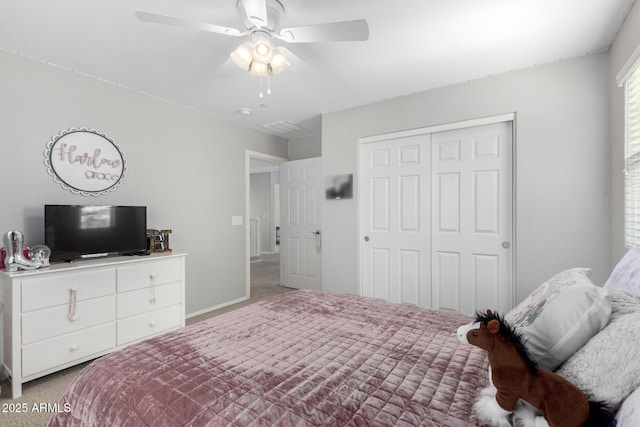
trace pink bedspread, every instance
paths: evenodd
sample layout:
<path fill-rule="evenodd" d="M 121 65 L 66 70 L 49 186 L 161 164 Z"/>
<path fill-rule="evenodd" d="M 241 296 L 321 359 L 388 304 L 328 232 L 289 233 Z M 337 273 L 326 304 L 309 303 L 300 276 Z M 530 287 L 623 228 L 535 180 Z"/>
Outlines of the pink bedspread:
<path fill-rule="evenodd" d="M 487 363 L 485 353 L 477 347 L 460 344 L 454 333 L 458 326 L 469 322 L 470 318 L 453 312 L 424 310 L 408 304 L 394 304 L 372 298 L 315 291 L 295 291 L 271 298 L 137 344 L 99 359 L 88 365 L 71 385 L 60 401 L 71 405 L 71 412 L 53 414 L 50 426 L 334 426 L 457 426 L 478 425 L 472 410 L 474 399 L 487 382 Z"/>

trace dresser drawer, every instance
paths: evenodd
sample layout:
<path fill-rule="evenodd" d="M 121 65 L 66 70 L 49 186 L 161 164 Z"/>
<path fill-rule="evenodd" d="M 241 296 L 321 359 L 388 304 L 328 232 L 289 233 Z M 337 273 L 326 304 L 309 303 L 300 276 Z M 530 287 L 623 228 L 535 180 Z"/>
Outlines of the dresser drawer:
<path fill-rule="evenodd" d="M 180 259 L 176 258 L 167 258 L 167 259 L 147 261 L 128 266 L 119 267 L 117 270 L 117 292 L 123 292 L 146 287 L 152 284 L 157 285 L 174 282 L 181 281 L 182 277 L 182 272 Z"/>
<path fill-rule="evenodd" d="M 75 308 L 75 316 L 72 321 L 69 318 L 70 312 L 68 303 L 66 304 L 40 310 L 28 312 L 22 315 L 22 343 L 27 344 L 35 342 L 43 339 L 65 334 L 105 323 L 115 321 L 116 299 L 115 294 L 110 296 L 77 302 Z"/>
<path fill-rule="evenodd" d="M 117 318 L 121 319 L 157 309 L 180 304 L 182 299 L 181 282 L 177 282 L 164 285 L 150 287 L 117 294 Z"/>
<path fill-rule="evenodd" d="M 182 309 L 181 305 L 176 305 L 149 312 L 117 321 L 117 344 L 121 345 L 144 339 L 168 330 L 181 327 L 182 323 L 181 317 Z"/>
<path fill-rule="evenodd" d="M 50 274 L 22 279 L 21 291 L 23 312 L 69 303 L 71 289 L 76 289 L 76 301 L 84 300 L 109 295 L 115 293 L 115 271 L 106 269 L 86 271 Z"/>
<path fill-rule="evenodd" d="M 73 333 L 34 343 L 23 347 L 22 352 L 22 376 L 24 377 L 95 354 L 111 349 L 115 344 L 115 330 L 113 322 L 79 331 Z"/>

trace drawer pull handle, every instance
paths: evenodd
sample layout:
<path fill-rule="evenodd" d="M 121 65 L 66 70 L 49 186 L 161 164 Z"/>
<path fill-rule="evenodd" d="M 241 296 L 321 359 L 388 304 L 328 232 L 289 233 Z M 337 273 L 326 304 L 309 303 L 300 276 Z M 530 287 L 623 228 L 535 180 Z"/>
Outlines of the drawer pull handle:
<path fill-rule="evenodd" d="M 149 322 L 149 326 L 151 327 L 155 327 L 156 325 L 156 321 L 154 320 L 150 321 Z"/>
<path fill-rule="evenodd" d="M 149 273 L 150 285 L 150 294 L 149 301 L 151 305 L 152 305 L 156 304 L 155 283 L 155 273 L 151 273 L 150 275 Z"/>
<path fill-rule="evenodd" d="M 69 348 L 69 351 L 72 352 L 77 351 L 79 348 L 80 347 L 76 344 L 72 344 Z"/>
<path fill-rule="evenodd" d="M 68 311 L 67 316 L 68 320 L 73 321 L 77 319 L 76 307 L 77 297 L 77 288 L 74 287 L 69 289 L 69 298 Z"/>

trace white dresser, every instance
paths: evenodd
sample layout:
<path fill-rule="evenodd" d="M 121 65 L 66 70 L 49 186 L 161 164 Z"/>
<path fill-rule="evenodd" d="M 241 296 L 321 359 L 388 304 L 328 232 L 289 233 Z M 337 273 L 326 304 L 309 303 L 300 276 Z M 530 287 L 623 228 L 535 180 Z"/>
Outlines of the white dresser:
<path fill-rule="evenodd" d="M 0 271 L 2 312 L 2 344 L 1 353 L 2 371 L 11 379 L 13 399 L 21 396 L 23 383 L 108 353 L 138 341 L 185 326 L 185 253 L 161 254 L 147 256 L 122 257 L 58 264 L 32 271 L 22 271 L 11 273 Z"/>

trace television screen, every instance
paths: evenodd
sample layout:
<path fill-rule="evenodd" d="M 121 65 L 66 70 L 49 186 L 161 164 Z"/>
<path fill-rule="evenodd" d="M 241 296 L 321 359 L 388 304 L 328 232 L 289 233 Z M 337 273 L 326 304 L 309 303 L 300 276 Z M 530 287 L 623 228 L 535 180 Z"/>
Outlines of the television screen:
<path fill-rule="evenodd" d="M 146 227 L 146 206 L 110 206 L 88 205 L 45 205 L 45 243 L 51 250 L 50 261 L 69 261 L 77 259 L 143 253 L 147 250 Z"/>

